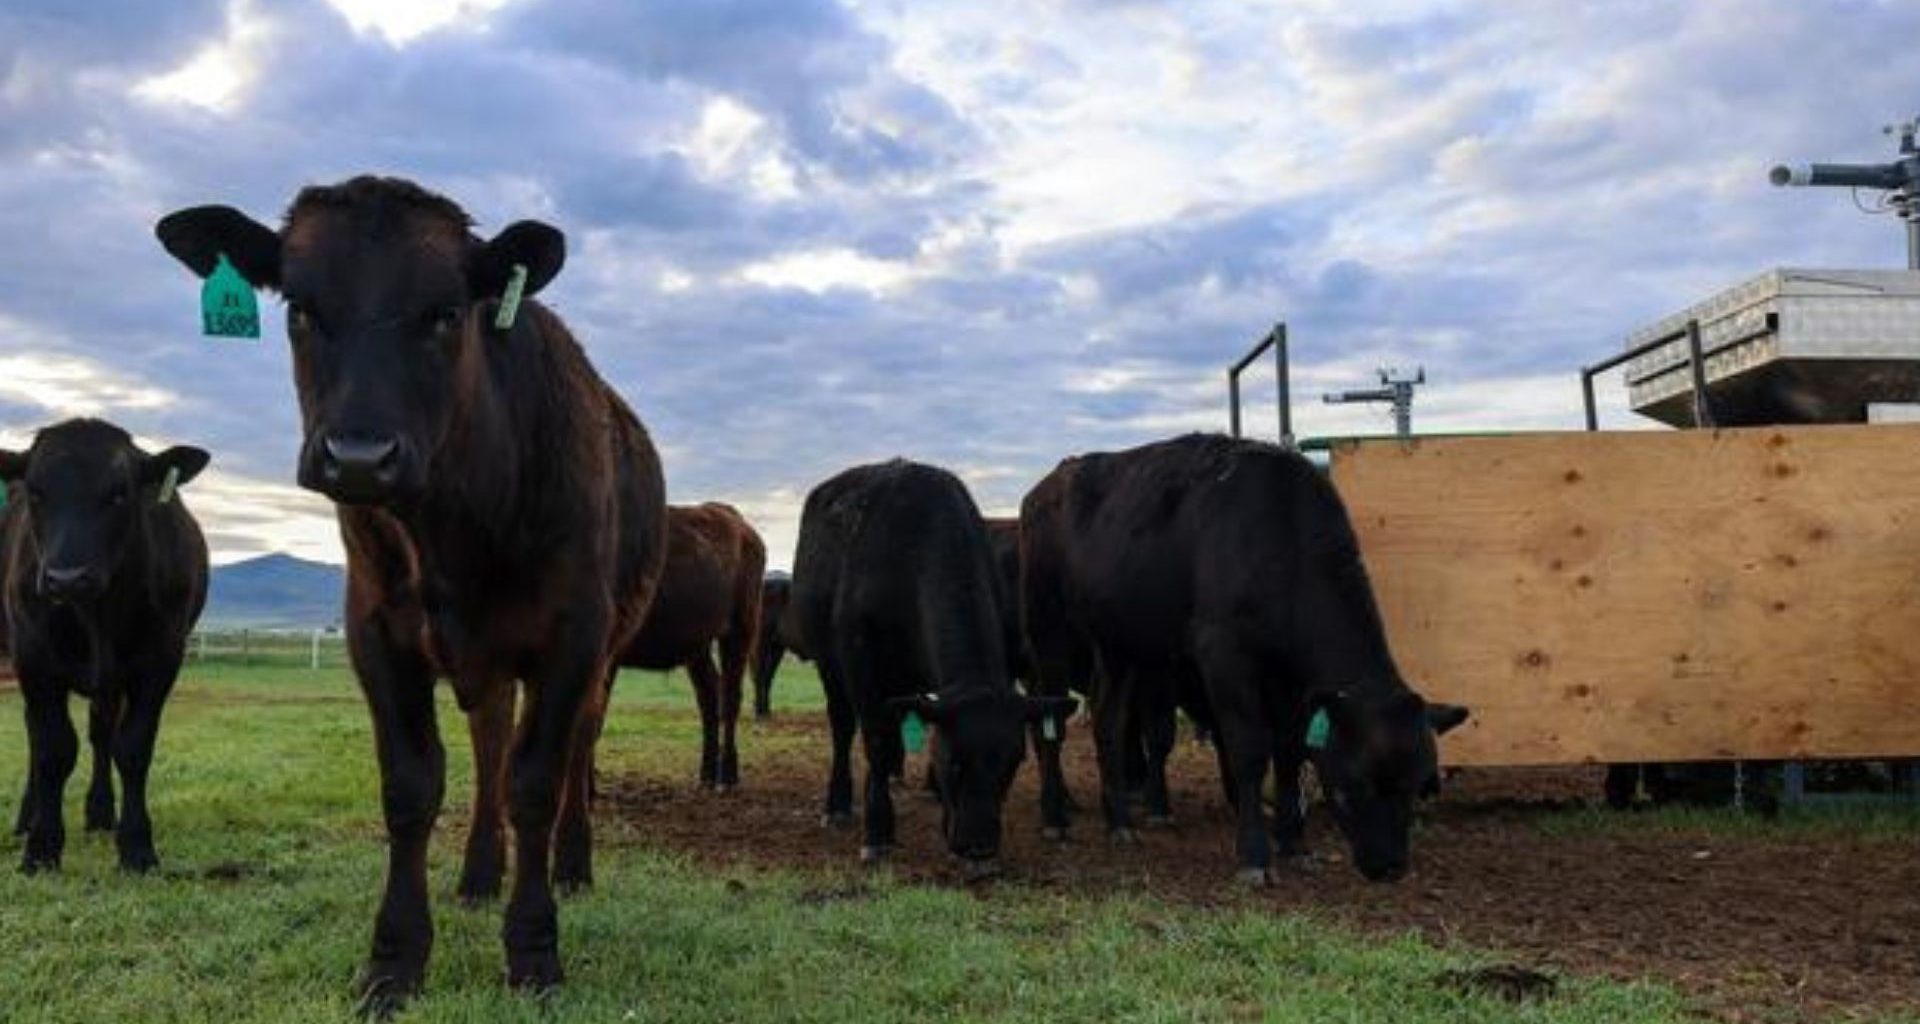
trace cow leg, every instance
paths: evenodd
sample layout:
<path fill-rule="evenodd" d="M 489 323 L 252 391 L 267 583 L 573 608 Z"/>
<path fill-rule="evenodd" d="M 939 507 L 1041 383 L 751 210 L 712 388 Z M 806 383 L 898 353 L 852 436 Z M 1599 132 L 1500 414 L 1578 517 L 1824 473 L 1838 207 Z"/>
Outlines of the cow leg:
<path fill-rule="evenodd" d="M 108 831 L 115 829 L 115 808 L 112 776 L 114 769 L 112 754 L 115 728 L 119 720 L 122 702 L 118 694 L 102 694 L 89 704 L 89 742 L 93 755 L 92 778 L 85 806 L 85 826 L 87 831 Z"/>
<path fill-rule="evenodd" d="M 562 891 L 569 893 L 590 887 L 592 883 L 591 796 L 595 749 L 604 723 L 610 691 L 610 680 L 608 685 L 597 688 L 580 714 L 579 723 L 568 752 L 554 831 L 556 839 L 552 877 L 554 885 Z"/>
<path fill-rule="evenodd" d="M 763 637 L 754 674 L 754 718 L 767 720 L 771 715 L 771 691 L 778 666 L 784 654 L 784 647 L 774 635 Z"/>
<path fill-rule="evenodd" d="M 445 755 L 435 716 L 432 675 L 423 655 L 404 630 L 377 619 L 355 617 L 350 606 L 348 636 L 350 654 L 371 716 L 381 779 L 381 801 L 388 842 L 388 861 L 384 890 L 376 917 L 370 953 L 356 983 L 363 1012 L 385 1014 L 420 990 L 433 941 L 428 889 L 427 858 L 429 841 L 444 798 Z"/>
<path fill-rule="evenodd" d="M 510 679 L 487 684 L 483 698 L 467 715 L 475 770 L 475 785 L 470 828 L 456 896 L 469 904 L 492 900 L 500 895 L 506 862 L 504 810 L 507 754 L 512 738 L 515 686 Z"/>
<path fill-rule="evenodd" d="M 74 769 L 78 751 L 78 740 L 69 717 L 65 691 L 56 688 L 22 685 L 29 742 L 30 774 L 29 792 L 33 801 L 21 869 L 26 874 L 59 869 L 65 836 L 61 805 L 65 784 Z"/>
<path fill-rule="evenodd" d="M 1274 769 L 1276 782 L 1275 813 L 1272 832 L 1275 854 L 1282 859 L 1301 857 L 1306 854 L 1305 835 L 1306 803 L 1300 780 L 1302 766 L 1307 756 L 1306 737 L 1310 717 L 1303 706 L 1283 716 L 1275 745 Z"/>
<path fill-rule="evenodd" d="M 702 739 L 699 778 L 701 786 L 708 789 L 717 788 L 720 755 L 719 736 L 719 717 L 720 679 L 714 668 L 710 654 L 704 650 L 696 653 L 686 664 L 700 714 Z"/>
<path fill-rule="evenodd" d="M 1134 714 L 1133 702 L 1136 677 L 1131 667 L 1117 667 L 1107 664 L 1102 673 L 1104 679 L 1095 703 L 1094 731 L 1101 783 L 1103 805 L 1111 839 L 1120 842 L 1136 842 L 1138 837 L 1134 831 L 1127 798 L 1126 759 L 1127 722 Z"/>
<path fill-rule="evenodd" d="M 1065 840 L 1070 820 L 1070 800 L 1067 792 L 1060 758 L 1066 730 L 1066 716 L 1058 715 L 1051 724 L 1053 739 L 1046 738 L 1047 724 L 1039 721 L 1030 726 L 1030 739 L 1038 766 L 1040 785 L 1040 805 L 1042 816 L 1042 836 L 1053 841 Z"/>
<path fill-rule="evenodd" d="M 123 804 L 116 839 L 120 867 L 126 871 L 143 873 L 157 867 L 159 862 L 153 845 L 152 826 L 147 807 L 147 785 L 162 708 L 172 688 L 178 665 L 177 661 L 149 675 L 133 678 L 126 700 L 124 717 L 112 731 L 112 758 L 119 770 L 123 793 Z"/>
<path fill-rule="evenodd" d="M 863 716 L 861 730 L 868 770 L 864 807 L 865 839 L 861 852 L 861 860 L 872 863 L 885 859 L 896 845 L 895 812 L 891 795 L 891 780 L 903 770 L 904 754 L 899 716 L 883 710 L 874 715 Z"/>
<path fill-rule="evenodd" d="M 569 763 L 583 776 L 591 761 L 591 730 L 598 727 L 597 713 L 608 675 L 604 652 L 607 618 L 604 608 L 598 616 L 582 610 L 571 620 L 574 630 L 555 645 L 555 657 L 532 683 L 510 763 L 509 811 L 515 834 L 514 887 L 506 909 L 502 935 L 506 951 L 509 986 L 544 991 L 564 980 L 558 949 L 557 907 L 553 897 L 549 858 L 555 822 Z M 583 881 L 572 874 L 583 866 L 590 851 L 585 846 L 570 850 L 566 881 Z M 577 739 L 589 747 L 579 758 L 570 758 Z M 583 832 L 568 835 L 569 842 L 588 839 Z M 586 807 L 580 807 L 580 824 L 585 825 Z"/>
<path fill-rule="evenodd" d="M 33 775 L 30 764 L 25 783 L 13 831 L 15 836 L 24 836 L 29 833 L 33 819 L 33 809 L 35 802 L 35 791 L 33 785 Z"/>
<path fill-rule="evenodd" d="M 1260 694 L 1261 666 L 1234 646 L 1231 640 L 1215 634 L 1199 636 L 1196 651 L 1210 705 L 1216 711 L 1216 744 L 1221 750 L 1223 772 L 1231 781 L 1231 799 L 1237 818 L 1236 843 L 1241 881 L 1265 885 L 1271 863 L 1271 850 L 1260 789 L 1274 758 L 1275 721 L 1266 713 Z"/>
<path fill-rule="evenodd" d="M 850 754 L 856 727 L 856 719 L 850 698 L 845 690 L 837 661 L 825 656 L 819 662 L 824 687 L 831 730 L 832 758 L 822 823 L 831 826 L 847 826 L 853 823 Z"/>
<path fill-rule="evenodd" d="M 737 746 L 737 726 L 743 701 L 743 687 L 747 666 L 747 659 L 754 633 L 742 627 L 723 639 L 720 644 L 721 659 L 719 683 L 720 756 L 716 780 L 716 791 L 725 792 L 739 786 L 739 768 Z"/>
<path fill-rule="evenodd" d="M 1176 738 L 1175 709 L 1167 692 L 1150 687 L 1152 698 L 1141 714 L 1139 731 L 1143 747 L 1143 796 L 1147 824 L 1155 826 L 1172 825 L 1173 817 L 1166 771 L 1166 765 Z"/>

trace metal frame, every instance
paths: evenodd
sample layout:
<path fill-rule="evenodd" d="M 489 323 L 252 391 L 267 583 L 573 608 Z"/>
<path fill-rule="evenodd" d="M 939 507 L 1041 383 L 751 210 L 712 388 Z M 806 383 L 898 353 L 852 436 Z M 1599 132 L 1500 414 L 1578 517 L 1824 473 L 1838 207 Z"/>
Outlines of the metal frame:
<path fill-rule="evenodd" d="M 1230 434 L 1237 439 L 1242 436 L 1242 409 L 1239 382 L 1240 374 L 1269 348 L 1274 351 L 1278 408 L 1279 443 L 1290 450 L 1296 447 L 1291 425 L 1289 363 L 1287 325 L 1281 320 L 1227 371 L 1230 413 Z"/>

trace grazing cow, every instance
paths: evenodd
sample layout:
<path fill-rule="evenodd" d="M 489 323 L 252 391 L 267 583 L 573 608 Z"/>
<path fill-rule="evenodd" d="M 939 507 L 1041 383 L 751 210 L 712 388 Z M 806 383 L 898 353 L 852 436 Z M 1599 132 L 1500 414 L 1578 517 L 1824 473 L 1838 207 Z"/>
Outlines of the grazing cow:
<path fill-rule="evenodd" d="M 641 423 L 599 375 L 560 318 L 531 298 L 559 272 L 566 253 L 563 235 L 546 224 L 522 220 L 483 240 L 456 203 L 404 180 L 366 176 L 298 193 L 278 233 L 225 206 L 197 207 L 166 216 L 156 230 L 166 249 L 203 277 L 224 257 L 253 285 L 283 293 L 304 433 L 297 480 L 334 500 L 348 560 L 345 627 L 351 659 L 373 719 L 389 848 L 387 879 L 359 989 L 365 1009 L 384 1012 L 421 986 L 433 938 L 426 851 L 444 796 L 444 752 L 434 711 L 434 680 L 449 677 L 475 743 L 474 819 L 458 893 L 469 900 L 497 895 L 506 859 L 498 808 L 508 806 L 517 850 L 503 933 L 509 985 L 541 990 L 562 981 L 554 891 L 591 883 L 591 837 L 586 813 L 592 734 L 615 662 L 648 611 L 665 554 L 664 488 L 657 454 Z M 525 684 L 518 723 L 512 730 L 516 679 Z"/>
<path fill-rule="evenodd" d="M 147 806 L 147 781 L 162 709 L 184 659 L 187 637 L 204 606 L 208 572 L 207 550 L 200 529 L 175 490 L 203 470 L 210 457 L 197 447 L 172 447 L 154 456 L 139 449 L 123 429 L 97 420 L 75 419 L 42 429 L 24 454 L 0 450 L 0 483 L 13 496 L 0 520 L 0 602 L 25 708 L 31 764 L 16 830 L 27 835 L 21 870 L 29 873 L 58 869 L 64 848 L 63 793 L 79 752 L 67 705 L 70 691 L 90 698 L 89 735 L 95 761 L 84 819 L 89 830 L 115 828 L 112 770 L 119 770 L 124 799 L 115 836 L 121 868 L 142 873 L 158 865 Z"/>
<path fill-rule="evenodd" d="M 693 685 L 702 720 L 701 783 L 724 793 L 739 784 L 736 730 L 746 669 L 753 659 L 760 633 L 761 589 L 766 552 L 761 538 L 732 505 L 708 503 L 697 506 L 670 506 L 667 510 L 667 556 L 651 613 L 620 659 L 623 666 L 662 671 L 684 665 Z M 712 649 L 718 643 L 720 663 L 716 673 Z"/>
<path fill-rule="evenodd" d="M 763 582 L 761 594 L 760 633 L 754 667 L 754 715 L 758 720 L 771 717 L 771 690 L 778 667 L 786 650 L 781 625 L 791 594 L 791 578 L 784 573 L 768 574 Z"/>
<path fill-rule="evenodd" d="M 857 722 L 868 764 L 863 861 L 884 859 L 894 842 L 894 813 L 888 784 L 903 764 L 902 720 L 910 710 L 932 725 L 940 737 L 936 758 L 944 841 L 974 877 L 992 872 L 999 849 L 1001 808 L 1024 752 L 1024 726 L 1042 714 L 1071 714 L 1074 700 L 1028 700 L 1017 691 L 1008 675 L 992 554 L 978 511 L 961 482 L 945 470 L 898 459 L 846 470 L 815 487 L 805 502 L 794 569 L 789 629 L 820 666 L 832 729 L 834 755 L 824 810 L 828 824 L 851 823 L 852 781 L 848 755 Z"/>
<path fill-rule="evenodd" d="M 1335 490 L 1305 459 L 1269 444 L 1194 434 L 1121 452 L 1065 460 L 1027 495 L 1022 505 L 1024 610 L 1046 692 L 1060 692 L 1073 676 L 1075 651 L 1048 638 L 1085 637 L 1103 677 L 1094 710 L 1106 820 L 1116 838 L 1133 838 L 1122 780 L 1121 743 L 1128 717 L 1159 715 L 1177 703 L 1209 709 L 1225 789 L 1237 810 L 1240 878 L 1265 883 L 1271 860 L 1260 789 L 1269 767 L 1276 771 L 1280 796 L 1273 838 L 1283 856 L 1300 851 L 1299 766 L 1306 757 L 1310 718 L 1324 710 L 1332 736 L 1315 755 L 1316 768 L 1361 873 L 1371 880 L 1394 880 L 1406 871 L 1413 800 L 1439 786 L 1434 735 L 1465 720 L 1465 709 L 1427 704 L 1401 677 L 1393 662 L 1351 526 Z"/>

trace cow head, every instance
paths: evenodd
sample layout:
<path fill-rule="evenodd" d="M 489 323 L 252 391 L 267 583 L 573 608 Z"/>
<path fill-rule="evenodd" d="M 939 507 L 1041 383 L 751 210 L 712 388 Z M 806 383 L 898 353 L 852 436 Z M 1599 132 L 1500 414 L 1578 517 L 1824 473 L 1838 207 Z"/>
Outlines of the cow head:
<path fill-rule="evenodd" d="M 224 255 L 253 286 L 278 290 L 287 301 L 287 325 L 305 434 L 298 473 L 299 484 L 347 505 L 406 505 L 428 490 L 432 467 L 459 416 L 458 400 L 486 371 L 486 344 L 500 344 L 492 325 L 495 306 L 519 265 L 527 269 L 522 295 L 533 296 L 559 272 L 566 252 L 562 233 L 540 222 L 518 221 L 487 241 L 472 234 L 467 216 L 455 203 L 400 179 L 360 177 L 335 186 L 306 188 L 295 198 L 278 233 L 227 206 L 182 209 L 160 220 L 155 232 L 168 252 L 204 278 Z"/>
<path fill-rule="evenodd" d="M 1335 690 L 1312 701 L 1315 710 L 1326 712 L 1330 727 L 1323 741 L 1308 750 L 1332 813 L 1349 842 L 1355 867 L 1371 881 L 1392 881 L 1404 876 L 1409 860 L 1409 840 L 1415 799 L 1438 794 L 1439 770 L 1434 738 L 1467 720 L 1467 708 L 1427 702 L 1412 690 L 1400 689 L 1383 695 Z"/>
<path fill-rule="evenodd" d="M 892 701 L 896 711 L 915 711 L 939 730 L 939 740 L 934 749 L 934 770 L 942 812 L 942 833 L 950 852 L 977 867 L 989 865 L 998 857 L 1003 804 L 1024 754 L 1027 725 L 1046 715 L 1071 716 L 1079 702 L 1070 697 L 1025 697 L 1013 691 L 972 691 L 953 698 L 934 693 Z"/>
<path fill-rule="evenodd" d="M 75 419 L 40 430 L 26 452 L 0 451 L 0 485 L 25 501 L 25 524 L 38 557 L 34 590 L 54 602 L 85 604 L 105 592 L 138 532 L 143 510 L 160 500 L 171 469 L 174 487 L 193 479 L 210 461 L 207 452 L 193 447 L 172 447 L 154 456 L 139 449 L 123 429 L 97 420 Z"/>

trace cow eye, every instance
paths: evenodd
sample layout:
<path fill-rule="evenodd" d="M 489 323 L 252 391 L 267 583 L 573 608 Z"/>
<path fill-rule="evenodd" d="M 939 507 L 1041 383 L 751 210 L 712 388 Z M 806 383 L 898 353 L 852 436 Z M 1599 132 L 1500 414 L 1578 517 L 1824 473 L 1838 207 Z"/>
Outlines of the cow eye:
<path fill-rule="evenodd" d="M 306 335 L 315 327 L 315 318 L 307 307 L 297 301 L 288 303 L 287 316 L 287 322 L 291 333 L 296 336 Z"/>
<path fill-rule="evenodd" d="M 436 310 L 432 315 L 432 330 L 437 335 L 446 335 L 455 332 L 462 323 L 464 311 L 460 306 L 450 305 Z"/>

